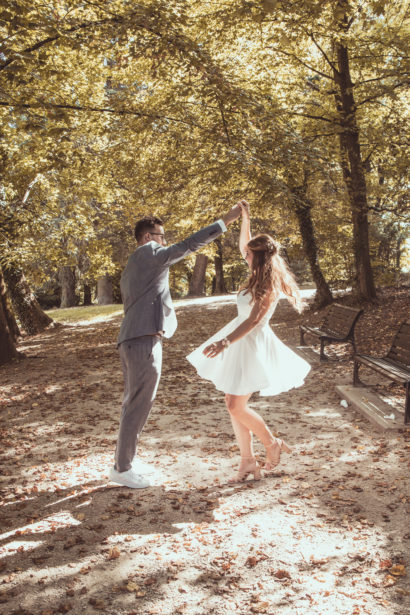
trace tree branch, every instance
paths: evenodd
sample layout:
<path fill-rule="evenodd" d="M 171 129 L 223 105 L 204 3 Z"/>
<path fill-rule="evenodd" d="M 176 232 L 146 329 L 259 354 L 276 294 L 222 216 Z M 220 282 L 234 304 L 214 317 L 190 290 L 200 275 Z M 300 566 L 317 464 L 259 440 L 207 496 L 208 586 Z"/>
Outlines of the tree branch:
<path fill-rule="evenodd" d="M 0 106 L 5 107 L 12 107 L 30 109 L 64 109 L 78 111 L 87 111 L 105 113 L 109 113 L 119 115 L 131 115 L 139 117 L 144 117 L 154 119 L 161 119 L 187 125 L 201 127 L 194 122 L 190 122 L 180 119 L 172 117 L 151 114 L 125 109 L 119 110 L 108 108 L 103 108 L 84 106 L 78 106 L 70 104 L 37 103 L 13 103 L 2 101 L 0 101 Z"/>
<path fill-rule="evenodd" d="M 285 55 L 293 58 L 301 64 L 313 72 L 322 76 L 323 77 L 332 81 L 334 81 L 334 78 L 319 70 L 312 67 L 302 60 L 297 56 L 296 55 L 277 48 L 272 46 L 268 46 L 268 48 Z"/>
<path fill-rule="evenodd" d="M 408 74 L 406 70 L 405 72 L 401 73 L 396 73 L 386 74 L 379 77 L 374 78 L 361 81 L 355 81 L 354 85 L 355 87 L 372 82 L 379 81 L 392 77 L 403 76 Z"/>
<path fill-rule="evenodd" d="M 333 124 L 341 125 L 339 121 L 324 117 L 325 116 L 315 116 L 310 114 L 304 113 L 293 112 L 289 111 L 290 112 L 283 112 L 288 115 L 292 115 L 304 117 L 311 119 L 324 121 Z"/>
<path fill-rule="evenodd" d="M 224 113 L 222 101 L 220 99 L 218 102 L 221 115 L 225 133 L 227 138 L 228 145 L 231 147 L 232 145 L 230 137 L 226 120 Z"/>
<path fill-rule="evenodd" d="M 402 86 L 410 84 L 409 83 L 409 81 L 405 81 L 397 83 L 390 88 L 373 95 L 356 103 L 357 108 L 358 107 L 368 102 L 370 102 L 379 98 L 383 96 L 388 95 L 390 90 L 394 90 Z"/>
<path fill-rule="evenodd" d="M 50 36 L 21 51 L 19 52 L 14 52 L 18 55 L 20 53 L 30 53 L 39 49 L 46 45 L 55 41 L 59 39 L 63 35 L 70 34 L 83 29 L 94 27 L 98 25 L 102 25 L 105 21 L 100 21 L 96 22 L 92 22 L 75 26 L 53 36 Z M 12 57 L 0 64 L 0 71 L 4 70 L 8 66 L 14 62 L 18 58 Z M 114 20 L 106 20 L 106 22 L 112 21 Z"/>
<path fill-rule="evenodd" d="M 329 58 L 326 53 L 321 47 L 315 39 L 314 35 L 310 34 L 311 39 L 315 45 L 319 50 L 322 54 L 324 58 L 334 73 L 338 73 L 338 71 L 336 67 L 332 61 Z"/>

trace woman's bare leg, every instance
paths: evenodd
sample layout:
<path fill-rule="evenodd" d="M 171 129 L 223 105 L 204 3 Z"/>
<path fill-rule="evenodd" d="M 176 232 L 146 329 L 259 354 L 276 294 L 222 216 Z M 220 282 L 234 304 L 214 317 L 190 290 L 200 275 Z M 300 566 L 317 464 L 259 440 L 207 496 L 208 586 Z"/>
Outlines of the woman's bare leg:
<path fill-rule="evenodd" d="M 267 470 L 273 470 L 278 464 L 280 460 L 281 452 L 292 452 L 287 444 L 282 440 L 277 440 L 273 435 L 261 416 L 253 410 L 247 405 L 250 395 L 243 396 L 229 395 L 227 394 L 225 399 L 228 410 L 230 414 L 235 433 L 241 452 L 241 465 L 239 471 L 240 472 L 249 467 L 251 463 L 255 463 L 252 447 L 252 432 L 256 435 L 265 447 L 266 451 L 266 463 L 264 467 Z"/>
<path fill-rule="evenodd" d="M 231 414 L 230 415 L 231 420 L 236 439 L 240 450 L 241 458 L 249 458 L 254 457 L 253 445 L 253 439 L 252 432 L 244 425 L 239 421 Z M 245 403 L 249 399 L 250 395 L 248 395 Z"/>
<path fill-rule="evenodd" d="M 270 445 L 275 442 L 275 438 L 260 415 L 246 405 L 251 395 L 244 395 L 240 396 L 227 394 L 225 397 L 227 407 L 232 420 L 233 419 L 248 431 L 256 435 L 265 447 Z M 242 428 L 240 432 L 245 441 L 245 433 Z"/>
<path fill-rule="evenodd" d="M 231 482 L 235 482 L 243 480 L 250 474 L 253 474 L 255 478 L 260 478 L 260 469 L 254 457 L 252 432 L 234 416 L 230 414 L 231 421 L 237 442 L 240 450 L 241 458 L 241 462 L 236 476 L 234 479 L 230 479 Z M 245 398 L 241 401 L 245 404 L 251 395 L 243 396 L 241 397 Z M 227 405 L 229 411 L 228 401 L 226 401 Z"/>

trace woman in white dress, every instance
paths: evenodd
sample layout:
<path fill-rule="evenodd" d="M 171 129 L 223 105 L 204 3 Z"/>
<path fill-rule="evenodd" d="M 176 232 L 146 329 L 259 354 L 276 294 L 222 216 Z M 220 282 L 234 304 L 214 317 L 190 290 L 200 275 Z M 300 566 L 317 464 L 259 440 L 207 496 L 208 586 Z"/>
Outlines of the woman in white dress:
<path fill-rule="evenodd" d="M 194 366 L 200 376 L 213 382 L 217 389 L 225 392 L 225 399 L 241 454 L 240 466 L 233 482 L 243 481 L 250 475 L 259 480 L 262 470 L 255 459 L 253 449 L 253 433 L 259 438 L 266 450 L 265 470 L 270 471 L 279 464 L 281 452 L 290 452 L 290 448 L 283 440 L 275 438 L 261 416 L 246 404 L 254 391 L 259 391 L 261 395 L 272 396 L 302 385 L 310 368 L 309 364 L 298 356 L 276 337 L 269 325 L 269 321 L 276 307 L 280 295 L 282 292 L 297 311 L 301 311 L 302 303 L 296 281 L 279 252 L 279 246 L 271 236 L 264 234 L 251 238 L 249 207 L 246 201 L 241 201 L 242 219 L 239 247 L 251 271 L 247 282 L 240 290 L 237 296 L 238 316 L 186 357 Z"/>

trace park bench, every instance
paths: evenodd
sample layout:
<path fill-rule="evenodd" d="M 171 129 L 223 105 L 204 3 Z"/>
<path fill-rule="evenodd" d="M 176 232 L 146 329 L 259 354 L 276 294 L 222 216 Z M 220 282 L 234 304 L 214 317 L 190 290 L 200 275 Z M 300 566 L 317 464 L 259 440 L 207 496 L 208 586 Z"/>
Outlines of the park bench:
<path fill-rule="evenodd" d="M 319 337 L 320 341 L 320 360 L 328 360 L 324 352 L 324 347 L 326 342 L 333 343 L 339 343 L 350 342 L 353 346 L 354 351 L 356 351 L 354 336 L 354 329 L 358 319 L 364 310 L 335 303 L 330 308 L 321 326 L 319 327 L 314 327 L 306 325 L 300 325 L 300 344 L 305 346 L 305 341 L 304 337 L 306 333 Z"/>
<path fill-rule="evenodd" d="M 354 354 L 353 385 L 357 387 L 360 383 L 359 376 L 359 368 L 361 364 L 372 369 L 396 382 L 404 384 L 406 392 L 404 423 L 407 424 L 410 422 L 410 404 L 409 393 L 410 371 L 410 321 L 402 323 L 397 333 L 394 338 L 390 349 L 387 355 L 382 358 L 373 357 L 368 355 L 358 354 Z"/>

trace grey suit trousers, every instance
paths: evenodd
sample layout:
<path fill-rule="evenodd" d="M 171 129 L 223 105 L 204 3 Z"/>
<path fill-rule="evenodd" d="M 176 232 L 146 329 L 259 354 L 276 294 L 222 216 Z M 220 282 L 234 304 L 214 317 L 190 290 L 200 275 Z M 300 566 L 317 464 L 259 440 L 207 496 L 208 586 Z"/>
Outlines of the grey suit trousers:
<path fill-rule="evenodd" d="M 119 350 L 124 376 L 124 393 L 118 438 L 115 456 L 115 468 L 119 473 L 129 470 L 136 451 L 138 440 L 148 418 L 155 398 L 161 374 L 162 360 L 162 338 L 148 335 L 128 340 L 120 344 Z"/>

